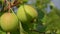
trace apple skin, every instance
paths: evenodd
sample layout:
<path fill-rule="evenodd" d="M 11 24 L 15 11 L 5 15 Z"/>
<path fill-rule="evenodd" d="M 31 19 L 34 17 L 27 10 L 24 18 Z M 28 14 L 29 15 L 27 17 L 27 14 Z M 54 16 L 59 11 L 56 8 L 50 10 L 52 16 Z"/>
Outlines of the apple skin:
<path fill-rule="evenodd" d="M 12 13 L 4 13 L 1 17 L 1 28 L 5 31 L 10 31 L 8 32 L 15 30 L 13 29 L 17 29 L 18 25 L 18 19 L 16 15 Z"/>
<path fill-rule="evenodd" d="M 24 23 L 27 22 L 29 22 L 36 18 L 37 18 L 38 14 L 38 13 L 32 6 L 28 5 L 22 5 L 18 8 L 17 12 L 17 16 L 20 21 Z"/>

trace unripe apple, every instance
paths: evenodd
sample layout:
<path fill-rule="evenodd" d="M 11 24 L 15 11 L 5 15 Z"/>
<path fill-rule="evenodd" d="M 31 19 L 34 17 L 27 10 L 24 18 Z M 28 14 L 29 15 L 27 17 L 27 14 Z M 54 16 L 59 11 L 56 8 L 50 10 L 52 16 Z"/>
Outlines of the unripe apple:
<path fill-rule="evenodd" d="M 32 6 L 28 5 L 22 5 L 18 8 L 17 15 L 20 21 L 21 19 L 21 22 L 27 22 L 32 20 L 36 18 L 37 18 L 38 14 L 37 12 Z"/>
<path fill-rule="evenodd" d="M 1 28 L 5 31 L 10 31 L 8 32 L 15 30 L 13 29 L 17 29 L 18 24 L 18 20 L 17 16 L 13 13 L 4 13 L 1 17 Z"/>

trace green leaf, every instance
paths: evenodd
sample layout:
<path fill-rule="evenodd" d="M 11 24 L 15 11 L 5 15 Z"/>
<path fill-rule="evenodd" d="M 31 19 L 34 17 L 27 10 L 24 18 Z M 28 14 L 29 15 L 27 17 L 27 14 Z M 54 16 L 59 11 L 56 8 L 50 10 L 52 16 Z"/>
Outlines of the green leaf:
<path fill-rule="evenodd" d="M 20 34 L 28 34 L 23 28 L 21 22 L 19 22 L 19 26 Z"/>
<path fill-rule="evenodd" d="M 8 34 L 6 32 L 1 29 L 1 26 L 0 28 L 0 34 Z"/>
<path fill-rule="evenodd" d="M 43 25 L 46 25 L 48 18 L 46 14 L 41 21 L 43 22 Z"/>
<path fill-rule="evenodd" d="M 55 11 L 58 16 L 60 17 L 60 9 L 54 8 Z"/>
<path fill-rule="evenodd" d="M 27 0 L 23 0 L 24 3 L 27 3 L 29 1 Z"/>
<path fill-rule="evenodd" d="M 29 26 L 26 24 L 22 24 L 23 29 L 27 32 L 29 32 Z"/>
<path fill-rule="evenodd" d="M 38 32 L 32 31 L 31 34 L 41 34 Z"/>
<path fill-rule="evenodd" d="M 48 22 L 47 26 L 46 24 L 47 28 L 45 29 L 49 30 L 54 29 L 55 30 L 56 29 L 60 29 L 60 24 L 59 26 L 60 22 L 60 18 L 56 13 L 54 9 L 48 14 L 48 16 L 51 20 L 52 21 Z M 47 19 L 47 21 L 48 21 L 48 20 Z"/>
<path fill-rule="evenodd" d="M 11 32 L 11 34 L 20 34 L 20 30 L 18 29 L 15 31 Z"/>
<path fill-rule="evenodd" d="M 43 9 L 47 7 L 47 4 L 52 0 L 36 0 L 36 6 L 41 9 Z"/>
<path fill-rule="evenodd" d="M 44 16 L 44 12 L 41 10 L 37 8 L 38 14 L 38 19 L 41 20 Z"/>

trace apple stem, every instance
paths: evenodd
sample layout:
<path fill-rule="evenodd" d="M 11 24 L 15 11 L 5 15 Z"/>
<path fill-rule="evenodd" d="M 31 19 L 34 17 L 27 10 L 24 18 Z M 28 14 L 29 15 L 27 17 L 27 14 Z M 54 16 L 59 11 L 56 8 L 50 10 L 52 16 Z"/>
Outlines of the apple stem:
<path fill-rule="evenodd" d="M 6 1 L 8 5 L 8 9 L 10 14 L 10 10 L 11 6 L 10 8 L 11 4 L 8 0 L 6 0 Z"/>
<path fill-rule="evenodd" d="M 10 32 L 7 32 L 7 34 L 10 34 Z"/>

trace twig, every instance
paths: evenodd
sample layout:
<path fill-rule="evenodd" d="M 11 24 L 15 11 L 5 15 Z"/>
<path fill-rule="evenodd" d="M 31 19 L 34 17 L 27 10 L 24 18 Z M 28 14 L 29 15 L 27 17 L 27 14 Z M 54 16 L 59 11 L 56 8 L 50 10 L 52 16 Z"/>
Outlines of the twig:
<path fill-rule="evenodd" d="M 10 14 L 11 3 L 7 0 L 6 0 L 7 6 L 8 4 L 8 10 L 10 11 L 8 11 Z"/>
<path fill-rule="evenodd" d="M 22 2 L 20 2 L 16 0 L 15 0 L 13 4 L 13 5 L 9 2 L 10 3 L 10 7 L 12 7 L 16 6 L 21 3 Z M 4 11 L 9 9 L 8 5 L 7 7 L 6 5 L 4 8 Z"/>

